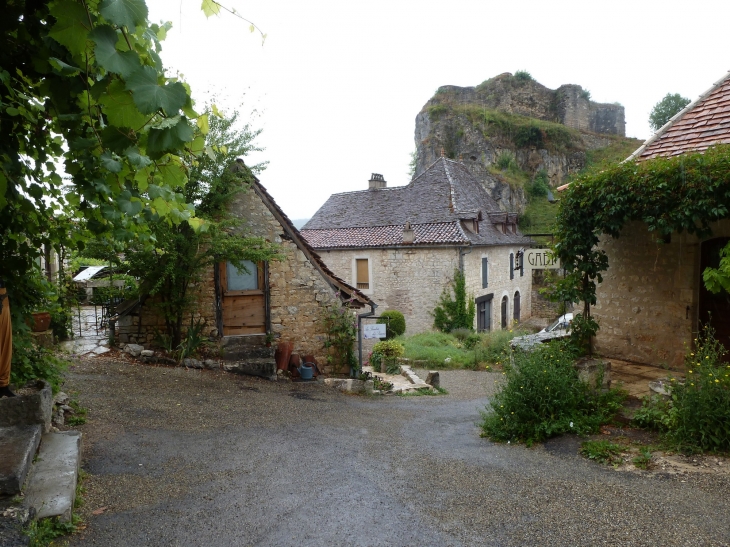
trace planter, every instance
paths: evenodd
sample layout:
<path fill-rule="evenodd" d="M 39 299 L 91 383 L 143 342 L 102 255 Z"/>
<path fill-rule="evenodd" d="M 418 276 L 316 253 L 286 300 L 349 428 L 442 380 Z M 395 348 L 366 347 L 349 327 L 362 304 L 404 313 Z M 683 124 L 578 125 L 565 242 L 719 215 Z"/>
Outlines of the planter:
<path fill-rule="evenodd" d="M 294 345 L 293 342 L 279 342 L 278 347 L 275 354 L 275 358 L 277 366 L 277 369 L 283 370 L 287 370 L 290 360 Z"/>
<path fill-rule="evenodd" d="M 25 322 L 31 327 L 33 332 L 43 332 L 49 329 L 51 321 L 51 316 L 49 312 L 35 312 L 31 314 L 31 319 Z"/>
<path fill-rule="evenodd" d="M 46 432 L 50 431 L 53 400 L 52 390 L 49 383 L 43 380 L 39 380 L 30 385 L 35 388 L 33 393 L 26 395 L 19 395 L 15 397 L 0 398 L 0 427 L 4 427 L 24 425 L 41 424 Z"/>

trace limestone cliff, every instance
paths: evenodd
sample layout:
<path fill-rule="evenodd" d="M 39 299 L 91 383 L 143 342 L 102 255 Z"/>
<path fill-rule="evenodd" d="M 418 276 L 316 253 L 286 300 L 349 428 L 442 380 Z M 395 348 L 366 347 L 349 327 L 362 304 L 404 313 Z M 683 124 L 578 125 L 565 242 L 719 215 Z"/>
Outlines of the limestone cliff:
<path fill-rule="evenodd" d="M 581 86 L 571 84 L 552 90 L 535 81 L 526 73 L 505 73 L 473 87 L 442 86 L 426 104 L 416 118 L 415 139 L 417 156 L 416 175 L 422 172 L 442 154 L 452 159 L 461 159 L 471 172 L 483 182 L 503 209 L 523 212 L 526 202 L 523 187 L 500 175 L 496 163 L 505 153 L 513 158 L 520 170 L 528 176 L 545 169 L 552 187 L 562 184 L 567 176 L 586 167 L 586 151 L 607 147 L 625 134 L 624 108 L 620 105 L 595 103 Z"/>

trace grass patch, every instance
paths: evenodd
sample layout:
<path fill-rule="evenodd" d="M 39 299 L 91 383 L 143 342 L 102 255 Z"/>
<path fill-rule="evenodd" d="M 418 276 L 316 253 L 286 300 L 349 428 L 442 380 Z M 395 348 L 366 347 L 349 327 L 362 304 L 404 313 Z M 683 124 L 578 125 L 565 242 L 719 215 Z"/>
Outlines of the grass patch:
<path fill-rule="evenodd" d="M 397 395 L 404 397 L 423 396 L 435 396 L 448 394 L 448 391 L 446 389 L 439 387 L 433 388 L 420 388 L 414 391 L 406 393 L 401 392 Z"/>
<path fill-rule="evenodd" d="M 604 393 L 600 388 L 602 377 L 594 387 L 580 381 L 574 362 L 576 355 L 565 342 L 551 342 L 529 352 L 514 351 L 514 365 L 504 361 L 504 373 L 507 381 L 490 402 L 489 412 L 484 412 L 482 424 L 483 435 L 495 441 L 521 441 L 530 444 L 564 433 L 591 434 L 597 432 L 600 426 L 611 421 L 621 409 L 627 393 L 615 388 Z"/>
<path fill-rule="evenodd" d="M 524 233 L 552 233 L 558 209 L 557 203 L 549 203 L 546 196 L 540 197 L 533 197 L 531 196 L 523 214 L 519 218 L 519 229 Z"/>
<path fill-rule="evenodd" d="M 598 149 L 586 151 L 586 169 L 600 167 L 609 164 L 620 162 L 624 160 L 643 144 L 642 140 L 633 138 L 610 136 L 611 142 L 608 146 Z"/>
<path fill-rule="evenodd" d="M 57 518 L 50 518 L 31 521 L 27 528 L 24 530 L 29 539 L 29 547 L 47 547 L 55 544 L 54 540 L 61 537 L 69 535 L 75 532 L 77 526 L 80 522 L 80 518 L 73 514 L 70 522 L 63 522 Z"/>
<path fill-rule="evenodd" d="M 622 461 L 620 455 L 623 451 L 623 447 L 620 445 L 608 440 L 590 440 L 581 443 L 580 453 L 587 458 L 602 464 L 616 464 Z"/>
<path fill-rule="evenodd" d="M 422 361 L 425 367 L 436 369 L 447 369 L 464 368 L 471 369 L 484 368 L 488 369 L 504 360 L 505 351 L 507 351 L 512 338 L 524 334 L 522 330 L 500 330 L 487 333 L 472 333 L 467 336 L 458 331 L 453 334 L 438 332 L 427 332 L 408 337 L 400 337 L 396 338 L 405 348 L 404 356 L 412 361 Z"/>
<path fill-rule="evenodd" d="M 69 405 L 73 410 L 73 415 L 69 416 L 66 420 L 66 424 L 70 426 L 76 426 L 85 424 L 87 420 L 87 416 L 88 410 L 80 405 L 77 400 L 73 399 L 69 401 Z"/>

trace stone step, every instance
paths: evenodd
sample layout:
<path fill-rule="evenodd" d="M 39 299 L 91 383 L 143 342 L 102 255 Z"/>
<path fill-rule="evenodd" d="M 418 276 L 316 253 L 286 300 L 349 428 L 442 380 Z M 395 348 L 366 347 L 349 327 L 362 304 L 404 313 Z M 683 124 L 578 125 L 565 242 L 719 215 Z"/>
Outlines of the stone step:
<path fill-rule="evenodd" d="M 75 499 L 79 468 L 81 437 L 81 433 L 76 431 L 65 432 L 44 434 L 37 460 L 34 464 L 25 494 L 24 504 L 27 509 L 33 508 L 36 512 L 36 519 L 58 516 L 61 520 L 70 521 Z"/>
<path fill-rule="evenodd" d="M 41 440 L 43 428 L 39 423 L 34 425 L 23 425 L 0 427 L 0 495 L 7 496 L 13 496 L 20 493 Z"/>
<path fill-rule="evenodd" d="M 231 361 L 236 361 L 252 359 L 259 360 L 274 359 L 275 348 L 266 346 L 264 335 L 253 335 L 251 336 L 225 336 L 221 341 L 221 355 L 224 360 Z"/>

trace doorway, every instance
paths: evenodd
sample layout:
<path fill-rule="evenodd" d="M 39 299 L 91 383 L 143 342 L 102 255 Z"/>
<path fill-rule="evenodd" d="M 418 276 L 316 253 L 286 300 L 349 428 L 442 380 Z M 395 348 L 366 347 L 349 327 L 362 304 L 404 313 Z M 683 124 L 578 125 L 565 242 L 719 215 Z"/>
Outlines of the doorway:
<path fill-rule="evenodd" d="M 709 239 L 701 244 L 701 251 L 699 287 L 699 302 L 698 329 L 707 324 L 711 325 L 715 332 L 716 339 L 721 342 L 726 349 L 730 349 L 730 294 L 724 290 L 718 294 L 714 294 L 707 290 L 702 279 L 702 273 L 707 267 L 718 268 L 720 261 L 720 252 L 730 240 L 729 237 Z"/>
<path fill-rule="evenodd" d="M 505 295 L 502 299 L 501 304 L 501 328 L 506 330 L 508 323 L 508 296 Z"/>
<path fill-rule="evenodd" d="M 493 294 L 489 294 L 478 298 L 475 301 L 477 312 L 477 332 L 487 332 L 491 330 L 491 324 L 492 306 Z"/>
<path fill-rule="evenodd" d="M 219 263 L 223 336 L 265 334 L 267 323 L 266 288 L 265 263 L 256 263 L 249 261 L 244 261 L 245 270 L 239 270 L 229 262 Z"/>

